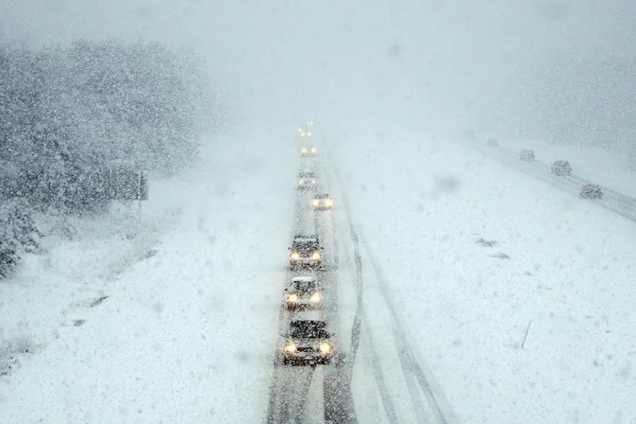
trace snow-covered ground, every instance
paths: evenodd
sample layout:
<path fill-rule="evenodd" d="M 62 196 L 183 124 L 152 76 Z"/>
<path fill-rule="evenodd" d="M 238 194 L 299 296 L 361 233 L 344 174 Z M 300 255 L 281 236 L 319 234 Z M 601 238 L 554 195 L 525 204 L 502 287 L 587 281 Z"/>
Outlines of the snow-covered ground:
<path fill-rule="evenodd" d="M 631 328 L 636 320 L 636 296 L 631 281 L 636 267 L 636 224 L 494 161 L 464 145 L 411 134 L 358 130 L 331 142 L 357 230 L 383 272 L 415 348 L 426 361 L 456 414 L 463 423 L 535 423 L 539 422 L 636 423 L 636 411 L 630 395 L 636 392 L 636 336 Z M 293 211 L 297 153 L 291 137 L 263 134 L 211 139 L 205 146 L 200 164 L 180 179 L 153 182 L 140 227 L 133 213 L 118 212 L 94 222 L 77 222 L 78 233 L 72 241 L 49 238 L 49 254 L 30 257 L 19 273 L 0 285 L 1 326 L 4 340 L 28 345 L 35 353 L 19 355 L 20 366 L 0 379 L 0 422 L 259 422 L 264 418 L 276 344 L 278 318 Z M 342 327 L 348 327 L 354 312 L 351 244 L 340 238 L 341 284 Z M 358 365 L 354 371 L 354 396 L 370 398 L 355 405 L 376 410 L 358 412 L 358 418 L 382 414 L 371 380 Z M 593 180 L 602 156 L 550 151 L 550 159 L 569 159 L 578 175 Z M 382 354 L 386 345 L 386 310 L 374 317 L 374 301 L 365 302 L 368 327 Z M 608 153 L 613 174 L 600 183 L 620 191 L 630 183 Z M 335 198 L 338 230 L 346 232 L 341 199 Z M 408 393 L 394 394 L 400 412 Z M 541 162 L 548 147 L 533 145 Z M 360 350 L 361 363 L 371 363 Z"/>
<path fill-rule="evenodd" d="M 82 235 L 74 242 L 60 242 L 44 258 L 34 258 L 11 280 L 0 284 L 3 328 L 7 339 L 25 336 L 38 346 L 36 355 L 19 355 L 20 368 L 0 379 L 0 422 L 258 422 L 264 415 L 271 372 L 281 288 L 292 212 L 296 158 L 290 142 L 279 137 L 261 134 L 257 137 L 228 137 L 208 141 L 199 166 L 178 180 L 152 183 L 149 202 L 144 207 L 143 220 L 153 224 L 141 226 L 137 251 L 125 236 L 112 236 L 117 228 L 110 219 L 82 225 L 99 229 L 99 235 Z M 102 296 L 110 296 L 94 306 L 90 306 Z"/>
<path fill-rule="evenodd" d="M 636 409 L 630 395 L 636 392 L 636 336 L 632 330 L 636 317 L 636 293 L 633 289 L 633 276 L 636 269 L 636 224 L 494 161 L 461 144 L 401 133 L 381 135 L 362 129 L 332 143 L 344 175 L 354 216 L 360 229 L 388 279 L 414 340 L 463 423 L 611 422 L 636 423 Z M 577 170 L 587 167 L 570 158 Z"/>

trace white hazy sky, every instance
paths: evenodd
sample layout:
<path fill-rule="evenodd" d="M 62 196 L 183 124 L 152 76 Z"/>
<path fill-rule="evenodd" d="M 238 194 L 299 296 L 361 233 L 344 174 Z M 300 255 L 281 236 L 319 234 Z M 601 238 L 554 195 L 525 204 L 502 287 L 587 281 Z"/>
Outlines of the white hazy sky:
<path fill-rule="evenodd" d="M 524 135 L 538 124 L 537 104 L 544 88 L 542 79 L 553 60 L 567 58 L 596 58 L 603 54 L 634 56 L 636 49 L 636 0 L 581 0 L 559 1 L 506 0 L 369 0 L 365 1 L 259 0 L 145 0 L 0 0 L 0 32 L 5 38 L 35 45 L 66 43 L 78 38 L 152 39 L 191 47 L 208 58 L 214 73 L 249 118 L 298 122 L 308 116 L 320 121 L 377 120 L 443 131 L 468 129 Z"/>

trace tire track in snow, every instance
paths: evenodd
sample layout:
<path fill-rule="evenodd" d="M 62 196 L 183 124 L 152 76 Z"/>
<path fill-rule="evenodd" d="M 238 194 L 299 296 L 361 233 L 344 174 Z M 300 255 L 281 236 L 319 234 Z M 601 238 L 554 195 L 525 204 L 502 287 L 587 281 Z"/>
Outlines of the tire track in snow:
<path fill-rule="evenodd" d="M 390 423 L 399 423 L 394 403 L 388 390 L 383 373 L 368 326 L 362 298 L 363 292 L 363 285 L 362 262 L 360 253 L 358 235 L 350 213 L 346 196 L 343 189 L 342 180 L 339 171 L 332 159 L 333 168 L 340 186 L 340 192 L 342 197 L 342 201 L 347 217 L 350 236 L 353 242 L 354 250 L 355 275 L 357 304 L 351 336 L 351 352 L 350 359 L 347 363 L 348 367 L 347 372 L 348 384 L 351 385 L 353 373 L 353 367 L 360 341 L 363 328 L 369 339 L 368 347 L 371 354 L 373 364 L 372 369 L 387 418 Z"/>
<path fill-rule="evenodd" d="M 391 315 L 394 341 L 398 352 L 401 367 L 409 393 L 415 414 L 424 423 L 433 422 L 439 424 L 446 424 L 457 421 L 455 416 L 437 384 L 433 384 L 433 379 L 426 374 L 408 342 L 405 331 L 405 327 L 396 309 L 389 293 L 387 280 L 364 239 L 363 234 L 358 232 L 353 221 L 348 205 L 342 184 L 342 178 L 334 162 L 335 172 L 340 183 L 343 200 L 347 214 L 352 239 L 354 242 L 356 273 L 359 277 L 360 295 L 358 300 L 361 312 L 361 320 L 366 324 L 367 320 L 362 301 L 362 261 L 359 247 L 360 243 L 364 248 L 380 288 L 382 295 Z M 416 382 L 421 390 L 426 400 L 430 413 L 427 413 L 425 405 L 420 396 Z M 379 366 L 374 352 L 374 361 Z M 427 418 L 431 415 L 432 421 Z"/>

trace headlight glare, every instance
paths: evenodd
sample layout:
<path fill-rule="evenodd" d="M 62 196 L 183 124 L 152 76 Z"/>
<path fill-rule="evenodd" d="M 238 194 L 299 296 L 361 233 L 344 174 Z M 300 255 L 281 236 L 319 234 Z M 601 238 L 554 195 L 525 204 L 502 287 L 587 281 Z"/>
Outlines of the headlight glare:
<path fill-rule="evenodd" d="M 300 256 L 298 252 L 293 252 L 291 255 L 291 259 L 293 260 L 297 260 L 301 257 Z"/>
<path fill-rule="evenodd" d="M 320 252 L 316 251 L 312 253 L 312 259 L 317 260 L 321 258 L 321 256 Z"/>
<path fill-rule="evenodd" d="M 285 351 L 289 353 L 295 353 L 297 350 L 297 346 L 292 341 L 285 346 Z"/>
<path fill-rule="evenodd" d="M 310 298 L 311 302 L 316 303 L 320 302 L 322 298 L 320 294 L 321 293 L 314 293 Z"/>
<path fill-rule="evenodd" d="M 294 303 L 298 301 L 298 295 L 294 293 L 293 293 L 288 296 L 288 302 Z"/>
<path fill-rule="evenodd" d="M 325 354 L 331 352 L 331 346 L 330 344 L 326 342 L 322 342 L 321 344 L 320 342 L 319 349 L 320 353 Z"/>

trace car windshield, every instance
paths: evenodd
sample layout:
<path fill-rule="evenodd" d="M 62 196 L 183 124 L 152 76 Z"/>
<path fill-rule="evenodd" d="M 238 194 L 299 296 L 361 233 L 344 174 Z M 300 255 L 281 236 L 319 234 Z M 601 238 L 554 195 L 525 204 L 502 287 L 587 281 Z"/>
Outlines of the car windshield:
<path fill-rule="evenodd" d="M 298 174 L 298 178 L 315 178 L 315 173 L 311 172 L 303 172 Z"/>
<path fill-rule="evenodd" d="M 326 323 L 322 322 L 297 322 L 291 324 L 288 336 L 295 338 L 304 338 L 321 339 L 325 339 L 330 337 L 329 333 L 326 330 Z"/>
<path fill-rule="evenodd" d="M 302 281 L 294 281 L 291 287 L 295 290 L 306 292 L 307 291 L 315 290 L 317 286 L 315 281 L 304 281 L 300 280 Z"/>

